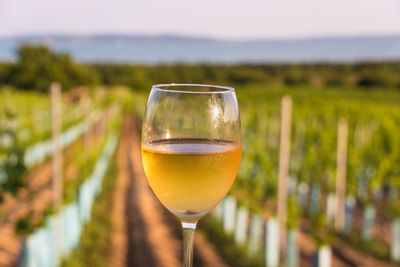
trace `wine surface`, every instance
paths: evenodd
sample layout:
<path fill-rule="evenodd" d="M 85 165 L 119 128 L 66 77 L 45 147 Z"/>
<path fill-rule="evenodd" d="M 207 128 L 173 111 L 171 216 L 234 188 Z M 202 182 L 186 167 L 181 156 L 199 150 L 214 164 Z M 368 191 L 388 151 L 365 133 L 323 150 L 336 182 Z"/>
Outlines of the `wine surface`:
<path fill-rule="evenodd" d="M 147 146 L 142 147 L 142 157 L 144 169 L 149 183 L 153 191 L 162 203 L 166 207 L 179 217 L 192 214 L 205 214 L 217 204 L 226 194 L 233 183 L 239 169 L 241 154 L 241 146 L 230 142 L 198 139 L 173 139 L 171 140 L 160 140 L 152 143 Z"/>

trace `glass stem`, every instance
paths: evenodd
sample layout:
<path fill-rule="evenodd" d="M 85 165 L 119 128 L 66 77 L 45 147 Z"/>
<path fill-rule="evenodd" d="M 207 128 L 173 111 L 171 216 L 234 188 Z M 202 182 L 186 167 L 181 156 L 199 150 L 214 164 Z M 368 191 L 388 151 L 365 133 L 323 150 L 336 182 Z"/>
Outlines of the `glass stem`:
<path fill-rule="evenodd" d="M 194 235 L 196 227 L 196 223 L 182 223 L 183 233 L 183 267 L 192 267 L 193 255 L 193 251 Z"/>

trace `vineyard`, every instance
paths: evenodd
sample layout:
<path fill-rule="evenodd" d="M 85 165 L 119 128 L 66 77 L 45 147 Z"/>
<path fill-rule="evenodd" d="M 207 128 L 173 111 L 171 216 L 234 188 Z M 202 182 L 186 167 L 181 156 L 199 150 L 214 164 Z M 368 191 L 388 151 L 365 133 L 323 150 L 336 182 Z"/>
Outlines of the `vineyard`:
<path fill-rule="evenodd" d="M 222 218 L 225 231 L 233 235 L 237 243 L 248 248 L 250 253 L 255 254 L 265 247 L 267 266 L 278 266 L 279 262 L 285 262 L 289 266 L 297 266 L 301 257 L 311 256 L 312 261 L 327 264 L 332 261 L 343 266 L 390 266 L 400 259 L 399 242 L 400 204 L 399 200 L 400 164 L 399 151 L 400 147 L 398 93 L 373 91 L 368 93 L 356 90 L 348 92 L 337 90 L 307 92 L 299 88 L 284 92 L 266 93 L 255 88 L 244 91 L 239 96 L 241 107 L 243 139 L 243 154 L 239 176 L 232 191 L 232 195 L 219 206 L 217 217 Z M 286 226 L 287 236 L 284 257 L 279 261 L 278 212 L 280 161 L 282 131 L 281 99 L 284 94 L 291 95 L 293 108 L 288 140 L 290 147 L 287 170 L 287 215 Z M 337 179 L 340 171 L 339 162 L 344 160 L 344 191 L 342 197 Z M 320 255 L 307 252 L 305 248 L 298 245 L 311 240 L 315 249 L 320 249 Z M 341 143 L 345 145 L 344 154 L 339 154 Z M 263 242 L 259 237 L 263 232 L 265 237 Z M 338 209 L 342 201 L 342 210 Z M 258 265 L 263 266 L 262 259 Z M 379 261 L 374 262 L 370 257 Z"/>
<path fill-rule="evenodd" d="M 270 266 L 398 266 L 400 262 L 400 108 L 400 91 L 386 89 L 370 89 L 366 90 L 337 88 L 316 89 L 299 87 L 274 89 L 248 85 L 237 88 L 241 115 L 243 154 L 239 174 L 229 194 L 210 214 L 200 222 L 195 254 L 195 266 Z M 24 92 L 4 87 L 0 91 L 0 266 L 42 267 L 53 266 L 177 266 L 181 257 L 179 224 L 154 198 L 144 179 L 139 153 L 139 133 L 147 95 L 124 88 L 79 88 L 59 95 Z"/>
<path fill-rule="evenodd" d="M 70 238 L 64 240 L 65 244 L 63 253 L 67 253 L 78 243 L 80 226 L 89 219 L 93 200 L 101 185 L 101 178 L 104 174 L 115 146 L 118 135 L 120 109 L 114 100 L 98 89 L 94 98 L 84 90 L 76 91 L 61 99 L 59 104 L 62 108 L 62 117 L 54 118 L 53 104 L 48 96 L 31 93 L 22 93 L 5 88 L 1 92 L 1 172 L 0 233 L 1 239 L 0 267 L 19 261 L 21 266 L 51 266 L 59 261 L 60 255 L 54 252 L 57 237 L 54 228 L 69 227 L 65 234 Z M 58 121 L 60 134 L 57 136 L 58 150 L 54 144 L 54 119 Z M 57 158 L 63 158 L 62 167 L 57 175 L 55 169 L 54 162 L 57 154 Z M 54 190 L 54 177 L 58 177 L 63 182 L 60 190 Z M 78 211 L 82 221 L 77 221 Z"/>

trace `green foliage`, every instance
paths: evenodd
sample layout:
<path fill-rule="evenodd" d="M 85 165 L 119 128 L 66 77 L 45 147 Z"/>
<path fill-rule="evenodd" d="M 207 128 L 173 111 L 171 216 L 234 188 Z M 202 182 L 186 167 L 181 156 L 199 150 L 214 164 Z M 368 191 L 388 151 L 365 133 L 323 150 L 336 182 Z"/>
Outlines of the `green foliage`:
<path fill-rule="evenodd" d="M 369 65 L 359 65 L 359 75 L 357 85 L 363 87 L 391 87 L 400 86 L 399 74 L 400 74 L 399 66 L 393 66 L 387 63 L 385 64 L 381 64 L 379 68 L 372 69 L 367 66 Z"/>
<path fill-rule="evenodd" d="M 307 85 L 316 88 L 323 88 L 329 86 L 352 87 L 356 86 L 368 88 L 374 87 L 391 88 L 400 87 L 400 62 L 386 62 L 347 64 L 328 64 L 324 63 L 312 64 L 249 64 L 233 65 L 199 64 L 143 65 L 115 64 L 111 63 L 83 65 L 75 63 L 67 53 L 56 53 L 43 46 L 22 45 L 18 50 L 18 62 L 14 64 L 0 64 L 0 85 L 5 84 L 24 89 L 35 89 L 44 92 L 52 81 L 59 81 L 65 90 L 80 85 L 91 85 L 100 83 L 106 85 L 118 85 L 127 86 L 137 90 L 149 90 L 152 84 L 163 83 L 194 83 L 225 84 L 235 86 L 258 84 L 264 87 L 274 87 Z"/>
<path fill-rule="evenodd" d="M 332 244 L 334 240 L 334 233 L 332 229 L 326 225 L 326 218 L 325 211 L 319 211 L 312 215 L 311 215 L 310 219 L 311 225 L 310 230 L 311 228 L 311 234 L 315 241 L 317 247 L 320 247 L 327 244 Z"/>
<path fill-rule="evenodd" d="M 0 195 L 0 203 L 3 196 L 2 196 L 5 192 L 9 192 L 16 196 L 18 190 L 24 186 L 26 182 L 23 178 L 23 174 L 25 173 L 26 169 L 24 162 L 24 150 L 18 137 L 18 132 L 15 126 L 16 117 L 15 113 L 11 110 L 5 109 L 4 115 L 5 115 L 3 119 L 5 124 L 6 124 L 4 128 L 0 127 L 0 135 L 3 141 L 3 145 L 6 145 L 7 149 L 7 153 L 3 155 L 0 159 L 0 177 L 0 186 L 1 190 Z M 0 152 L 5 149 L 0 146 L 0 147 Z M 4 140 L 7 140 L 6 144 L 4 144 Z"/>
<path fill-rule="evenodd" d="M 0 183 L 2 189 L 16 195 L 19 189 L 25 186 L 26 182 L 23 176 L 26 170 L 26 168 L 23 161 L 24 157 L 24 150 L 17 145 L 9 150 L 9 154 L 4 164 L 3 169 L 7 175 L 6 180 L 2 183 Z"/>
<path fill-rule="evenodd" d="M 16 222 L 14 226 L 14 230 L 17 235 L 21 237 L 24 237 L 34 232 L 37 228 L 42 227 L 45 223 L 48 217 L 49 216 L 54 213 L 53 207 L 52 203 L 50 203 L 45 210 L 43 216 L 38 216 L 32 211 L 31 211 L 26 215 L 23 217 L 19 218 Z"/>
<path fill-rule="evenodd" d="M 31 166 L 25 166 L 25 160 L 26 152 L 35 144 L 50 138 L 51 131 L 50 110 L 50 102 L 48 96 L 34 92 L 25 92 L 19 91 L 6 87 L 1 87 L 0 94 L 0 203 L 6 194 L 9 193 L 16 195 L 19 189 L 25 187 L 26 181 L 25 174 Z M 63 107 L 62 126 L 64 130 L 82 121 L 84 114 L 80 105 L 63 99 Z"/>
<path fill-rule="evenodd" d="M 114 86 L 117 85 L 122 85 L 127 86 L 133 88 L 150 88 L 151 84 L 147 75 L 144 69 L 134 66 L 126 65 L 106 64 L 101 67 L 98 65 L 93 65 L 92 68 L 98 73 L 101 78 L 101 84 Z"/>
<path fill-rule="evenodd" d="M 33 228 L 31 220 L 32 220 L 32 216 L 30 215 L 27 216 L 19 219 L 18 219 L 15 225 L 15 232 L 20 236 L 25 236 L 32 232 L 33 232 Z"/>
<path fill-rule="evenodd" d="M 301 210 L 298 205 L 298 201 L 297 197 L 293 194 L 288 196 L 287 207 L 287 228 L 290 229 L 296 229 L 297 225 L 298 226 L 301 215 Z"/>
<path fill-rule="evenodd" d="M 291 95 L 293 102 L 293 119 L 290 154 L 290 186 L 287 211 L 287 228 L 297 228 L 301 220 L 309 223 L 309 232 L 313 237 L 317 246 L 333 243 L 337 234 L 327 222 L 326 211 L 326 197 L 335 190 L 337 139 L 338 121 L 346 118 L 349 127 L 348 148 L 347 196 L 355 196 L 359 208 L 361 201 L 382 210 L 382 217 L 392 219 L 400 215 L 399 194 L 388 199 L 377 200 L 376 193 L 384 193 L 384 188 L 398 189 L 400 184 L 400 142 L 400 114 L 398 106 L 400 99 L 400 93 L 389 90 L 383 93 L 377 89 L 367 91 L 350 89 L 346 90 L 330 89 L 312 91 L 308 88 L 295 87 L 288 90 L 273 89 L 260 91 L 259 86 L 237 87 L 239 102 L 241 110 L 243 151 L 240 171 L 232 191 L 240 203 L 255 212 L 275 213 L 278 181 L 279 135 L 280 102 L 283 95 Z M 313 213 L 309 212 L 309 199 L 305 200 L 304 212 L 298 201 L 299 183 L 305 184 L 310 188 L 317 186 L 321 190 L 318 199 L 319 210 Z M 390 247 L 387 243 L 374 239 L 369 245 L 363 245 L 363 250 L 370 251 L 379 258 L 384 258 Z M 361 179 L 366 179 L 366 196 L 360 194 L 358 186 Z M 360 240 L 348 242 L 358 249 Z M 351 229 L 351 232 L 360 237 L 359 231 Z M 311 192 L 307 191 L 307 199 Z"/>
<path fill-rule="evenodd" d="M 278 86 L 293 86 L 306 85 L 316 88 L 323 88 L 329 86 L 352 87 L 357 86 L 369 88 L 374 87 L 391 88 L 400 87 L 400 63 L 395 62 L 391 63 L 336 64 L 295 64 L 280 65 L 274 64 L 252 65 L 204 65 L 200 64 L 196 65 L 184 64 L 160 65 L 155 66 L 139 65 L 97 64 L 92 65 L 95 70 L 99 73 L 102 83 L 110 85 L 123 85 L 142 90 L 149 89 L 152 84 L 161 83 L 196 83 L 225 84 L 235 86 L 239 86 L 255 84 L 262 85 L 265 87 Z"/>
<path fill-rule="evenodd" d="M 80 186 L 89 176 L 93 172 L 97 159 L 100 157 L 105 140 L 104 141 L 104 137 L 100 142 L 95 144 L 88 148 L 81 143 L 76 145 L 80 146 L 74 150 L 78 151 L 78 150 L 82 151 L 85 150 L 85 153 L 80 153 L 75 157 L 69 159 L 69 162 L 63 164 L 68 167 L 67 168 L 71 165 L 78 170 L 74 173 L 74 177 L 67 177 L 64 183 L 63 202 L 65 204 L 72 202 L 78 198 L 77 194 L 78 194 L 77 190 Z"/>
<path fill-rule="evenodd" d="M 8 63 L 1 63 L 0 61 L 0 86 L 4 86 L 8 80 L 9 76 L 9 74 L 12 64 Z"/>
<path fill-rule="evenodd" d="M 384 208 L 389 218 L 392 219 L 400 218 L 400 198 L 396 198 L 398 199 L 392 199 L 387 203 L 386 203 Z M 399 178 L 398 176 L 397 178 Z"/>
<path fill-rule="evenodd" d="M 90 68 L 74 63 L 71 57 L 65 53 L 59 53 L 53 52 L 49 49 L 43 46 L 36 46 L 24 45 L 18 48 L 18 62 L 14 65 L 11 66 L 6 82 L 18 88 L 30 90 L 35 89 L 42 92 L 47 91 L 48 87 L 52 82 L 57 81 L 67 90 L 75 86 L 82 85 L 95 85 L 98 81 L 97 74 Z"/>

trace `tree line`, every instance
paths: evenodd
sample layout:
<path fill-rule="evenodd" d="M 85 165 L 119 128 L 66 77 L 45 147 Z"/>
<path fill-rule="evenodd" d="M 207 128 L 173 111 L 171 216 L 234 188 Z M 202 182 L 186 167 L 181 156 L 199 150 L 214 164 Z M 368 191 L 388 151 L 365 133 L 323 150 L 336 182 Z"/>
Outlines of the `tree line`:
<path fill-rule="evenodd" d="M 139 90 L 147 90 L 152 84 L 177 82 L 182 83 L 200 83 L 223 84 L 235 86 L 258 84 L 273 86 L 308 86 L 316 88 L 331 87 L 356 87 L 369 88 L 373 87 L 390 88 L 400 88 L 400 61 L 388 62 L 336 63 L 290 64 L 246 64 L 234 65 L 212 64 L 173 64 L 143 65 L 104 63 L 82 64 L 75 62 L 69 54 L 60 52 L 55 52 L 42 45 L 23 45 L 17 49 L 17 61 L 13 63 L 0 63 L 0 85 L 9 85 L 20 89 L 46 91 L 49 84 L 56 80 L 66 89 L 82 85 L 123 85 Z"/>

